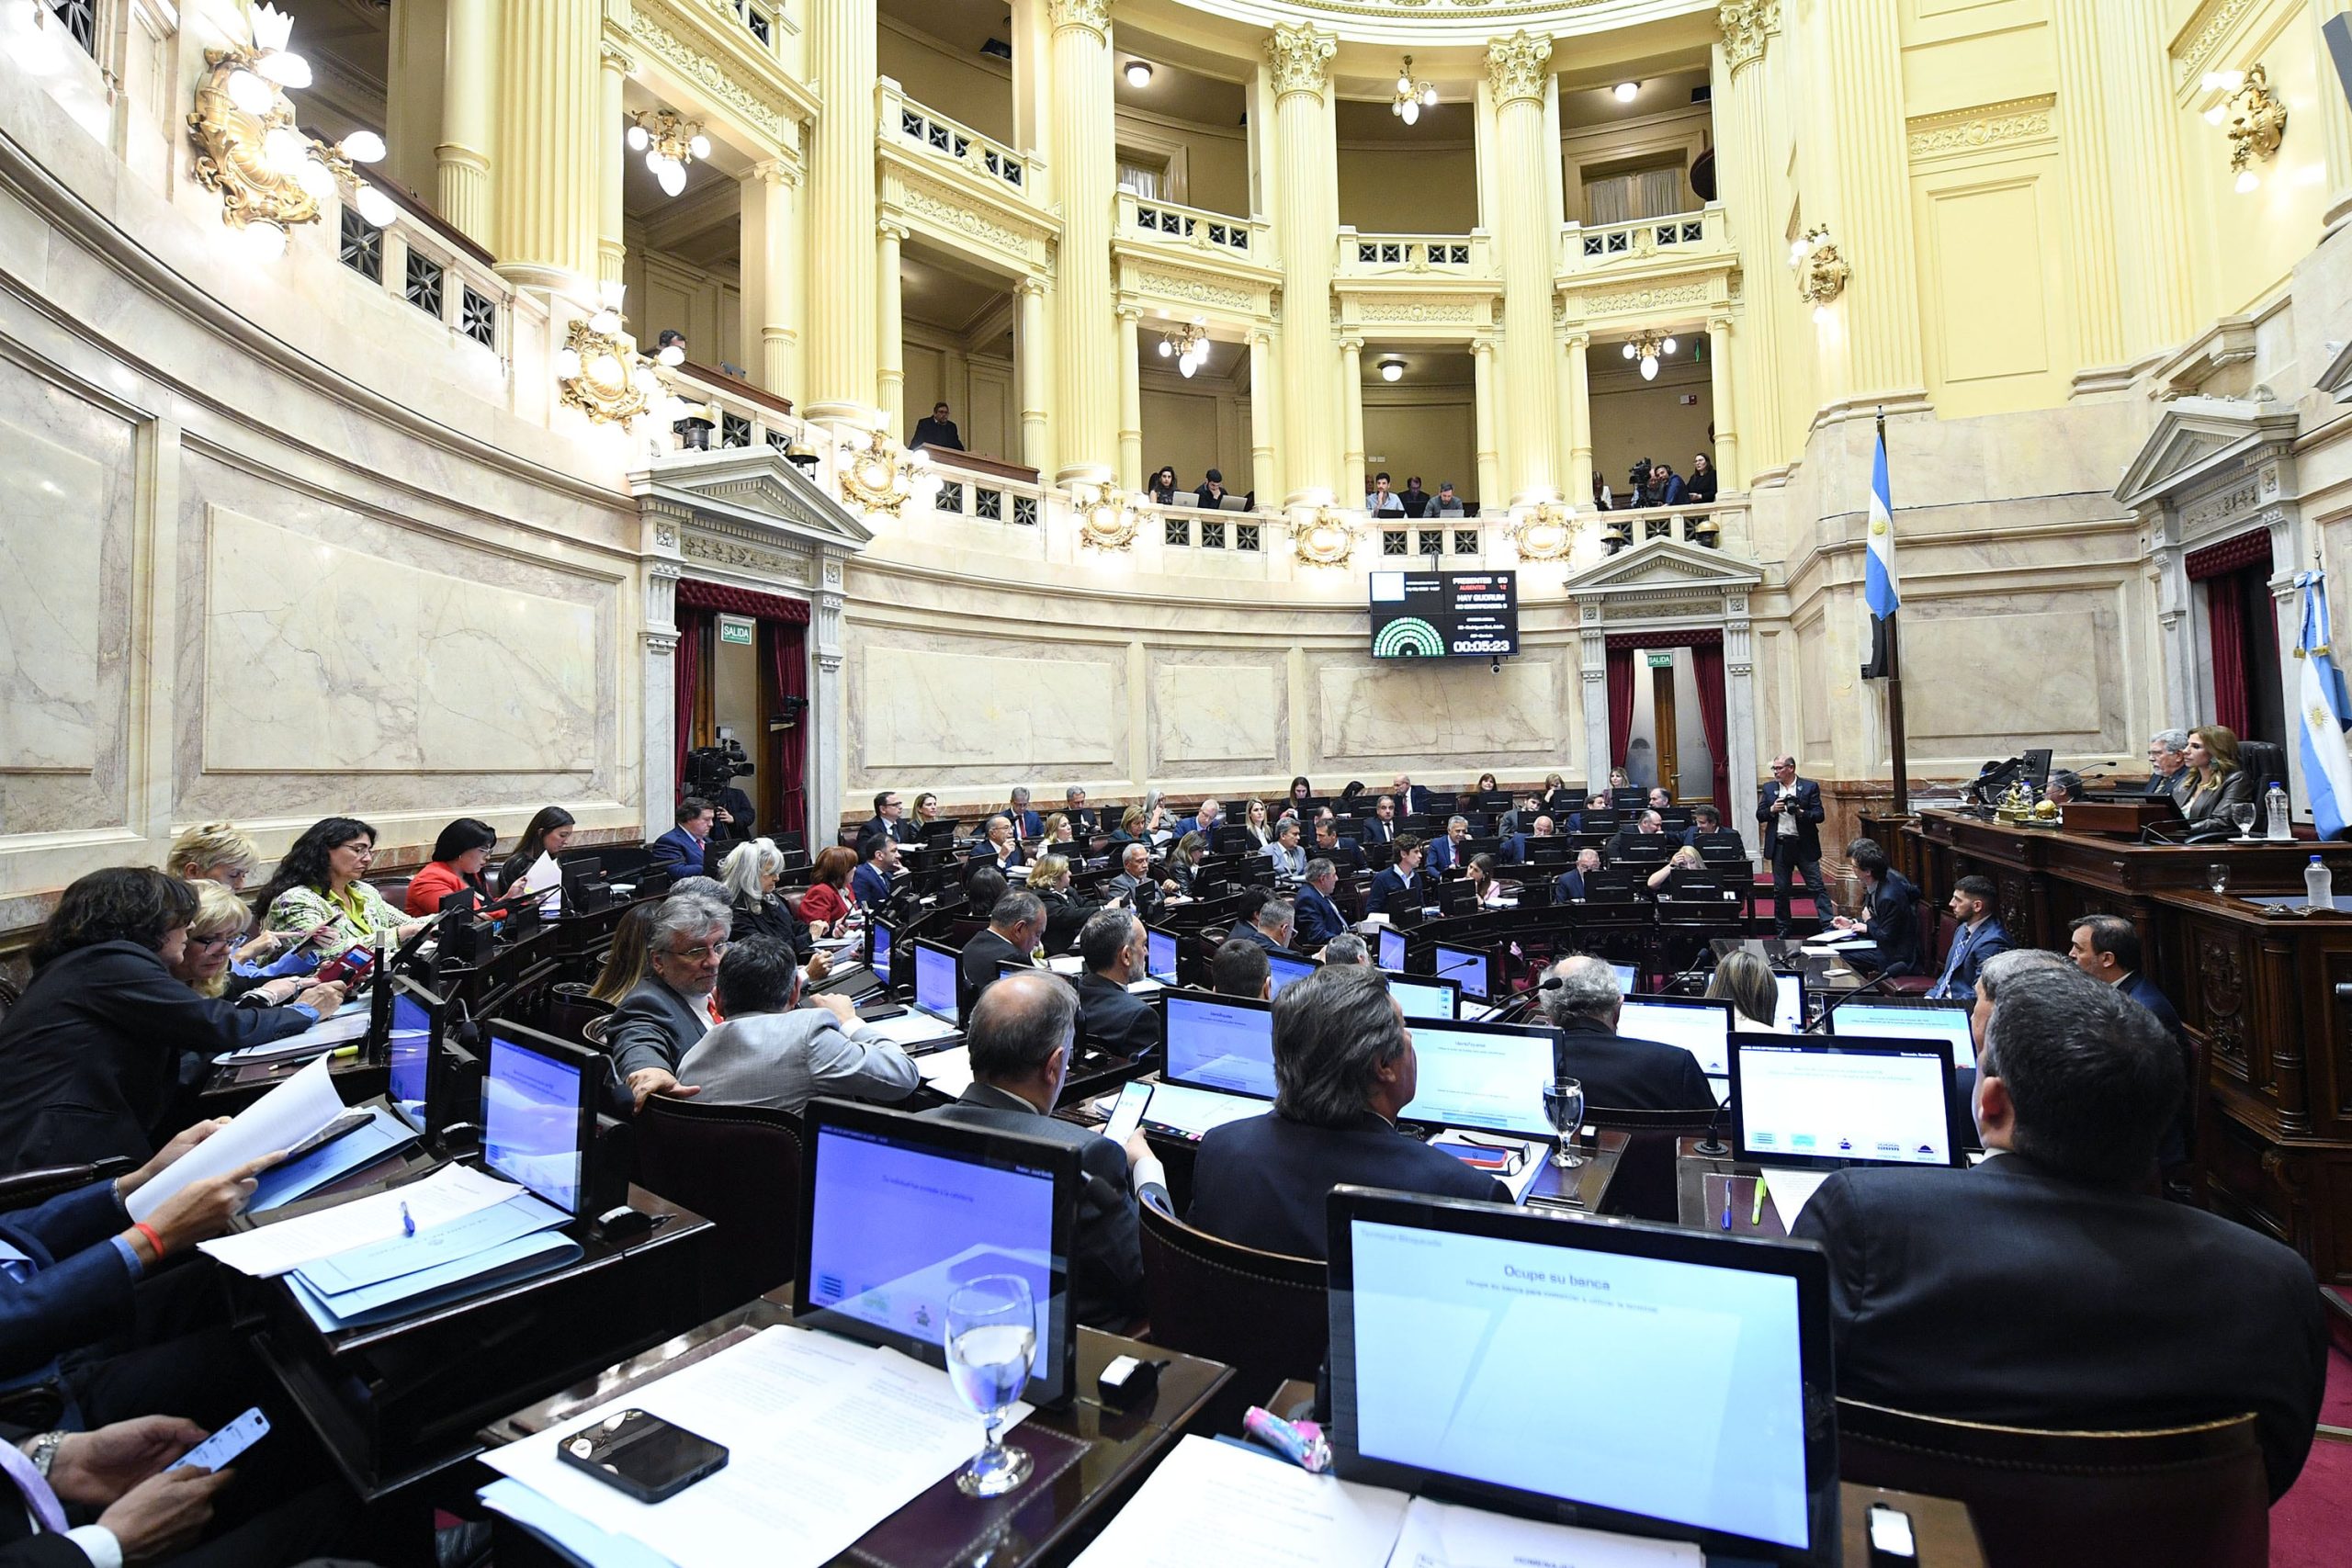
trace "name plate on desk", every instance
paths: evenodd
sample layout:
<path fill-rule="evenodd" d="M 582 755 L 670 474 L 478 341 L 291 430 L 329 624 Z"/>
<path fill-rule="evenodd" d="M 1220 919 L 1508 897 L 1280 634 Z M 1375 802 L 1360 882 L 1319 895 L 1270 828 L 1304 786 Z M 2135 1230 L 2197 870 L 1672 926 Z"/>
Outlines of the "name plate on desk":
<path fill-rule="evenodd" d="M 2115 802 L 2087 801 L 2070 802 L 2062 808 L 2063 828 L 2073 832 L 2119 835 L 2137 839 L 2144 827 L 2177 823 L 2181 816 L 2169 798 Z"/>

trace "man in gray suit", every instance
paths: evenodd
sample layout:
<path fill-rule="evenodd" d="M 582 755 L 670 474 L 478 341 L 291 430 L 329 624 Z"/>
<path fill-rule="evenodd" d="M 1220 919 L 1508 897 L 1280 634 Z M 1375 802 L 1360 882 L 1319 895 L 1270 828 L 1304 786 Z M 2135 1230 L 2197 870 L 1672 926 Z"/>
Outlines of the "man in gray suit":
<path fill-rule="evenodd" d="M 649 973 L 623 999 L 606 1022 L 605 1043 L 617 1073 L 625 1080 L 636 1108 L 656 1092 L 689 1097 L 698 1090 L 681 1084 L 675 1073 L 686 1053 L 711 1026 L 708 1004 L 721 962 L 728 950 L 731 918 L 726 903 L 693 893 L 669 897 L 658 908 L 648 942 Z"/>
<path fill-rule="evenodd" d="M 1053 1117 L 1073 1049 L 1079 995 L 1068 982 L 1046 970 L 1008 976 L 981 994 L 966 1025 L 973 1082 L 957 1102 L 925 1113 L 1008 1133 L 1049 1139 L 1080 1147 L 1084 1184 L 1080 1198 L 1071 1278 L 1073 1309 L 1079 1323 L 1099 1328 L 1122 1329 L 1143 1313 L 1144 1298 L 1136 1203 L 1139 1198 L 1170 1212 L 1163 1171 L 1138 1130 L 1121 1148 L 1098 1133 Z"/>
<path fill-rule="evenodd" d="M 731 947 L 718 967 L 716 993 L 723 1020 L 687 1052 L 679 1070 L 707 1101 L 799 1111 L 810 1098 L 824 1095 L 888 1102 L 905 1099 L 922 1081 L 914 1063 L 879 1031 L 860 1020 L 846 997 L 820 995 L 801 1008 L 799 974 L 793 953 L 778 941 L 756 937 Z"/>

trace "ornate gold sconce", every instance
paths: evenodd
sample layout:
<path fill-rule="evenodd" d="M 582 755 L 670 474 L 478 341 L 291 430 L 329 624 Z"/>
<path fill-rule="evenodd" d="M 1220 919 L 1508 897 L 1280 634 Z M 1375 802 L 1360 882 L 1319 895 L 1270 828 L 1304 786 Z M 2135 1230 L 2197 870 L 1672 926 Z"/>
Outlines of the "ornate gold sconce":
<path fill-rule="evenodd" d="M 2226 134 L 2233 145 L 2230 165 L 2236 174 L 2234 188 L 2240 195 L 2253 192 L 2261 183 L 2254 164 L 2272 160 L 2279 149 L 2288 119 L 2286 106 L 2268 87 L 2266 68 L 2259 62 L 2245 72 L 2228 71 L 2207 73 L 2200 83 L 2206 90 L 2222 93 L 2224 97 L 2204 112 L 2209 124 L 2226 125 Z"/>
<path fill-rule="evenodd" d="M 876 427 L 866 446 L 851 455 L 841 468 L 842 489 L 848 497 L 868 512 L 886 513 L 896 519 L 914 492 L 917 468 L 902 449 L 893 446 L 883 428 Z"/>
<path fill-rule="evenodd" d="M 1086 547 L 1109 551 L 1129 550 L 1140 532 L 1141 518 L 1128 497 L 1112 483 L 1097 486 L 1091 498 L 1078 503 L 1080 540 Z"/>
<path fill-rule="evenodd" d="M 1566 558 L 1574 548 L 1577 516 L 1574 507 L 1562 502 L 1542 503 L 1513 521 L 1506 531 L 1521 561 L 1549 562 Z"/>
<path fill-rule="evenodd" d="M 1790 259 L 1801 299 L 1813 306 L 1816 321 L 1826 316 L 1827 305 L 1841 295 L 1849 276 L 1849 265 L 1839 252 L 1826 224 L 1816 225 L 1792 244 Z"/>
<path fill-rule="evenodd" d="M 1317 508 L 1314 514 L 1303 521 L 1295 518 L 1289 522 L 1295 557 L 1300 563 L 1321 566 L 1341 566 L 1348 562 L 1364 526 L 1358 518 L 1327 505 Z"/>

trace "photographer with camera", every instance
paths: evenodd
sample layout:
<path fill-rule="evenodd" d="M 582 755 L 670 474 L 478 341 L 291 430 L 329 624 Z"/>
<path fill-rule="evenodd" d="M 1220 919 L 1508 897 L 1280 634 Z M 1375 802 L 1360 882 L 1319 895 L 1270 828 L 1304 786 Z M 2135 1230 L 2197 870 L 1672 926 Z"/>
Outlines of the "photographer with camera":
<path fill-rule="evenodd" d="M 714 813 L 710 838 L 726 844 L 756 837 L 757 811 L 749 795 L 731 782 L 755 772 L 739 741 L 730 736 L 713 746 L 695 749 L 687 754 L 685 793 L 710 802 Z"/>

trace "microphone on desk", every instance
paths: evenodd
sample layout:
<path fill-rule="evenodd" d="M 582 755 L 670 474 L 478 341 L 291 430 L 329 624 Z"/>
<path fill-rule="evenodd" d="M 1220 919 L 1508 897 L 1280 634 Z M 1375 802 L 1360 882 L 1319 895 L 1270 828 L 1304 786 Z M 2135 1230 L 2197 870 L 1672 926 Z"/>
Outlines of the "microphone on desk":
<path fill-rule="evenodd" d="M 1719 1158 L 1730 1153 L 1729 1146 L 1723 1142 L 1720 1135 L 1720 1126 L 1724 1113 L 1728 1108 L 1729 1100 L 1718 1104 L 1710 1120 L 1705 1137 L 1692 1146 L 1692 1153 L 1710 1158 Z"/>
<path fill-rule="evenodd" d="M 1895 976 L 1889 971 L 1883 972 L 1862 985 L 1841 993 L 1826 1003 L 1820 1014 L 1803 1032 L 1811 1033 L 1821 1030 L 1837 1009 L 1855 998 L 1875 990 Z"/>

